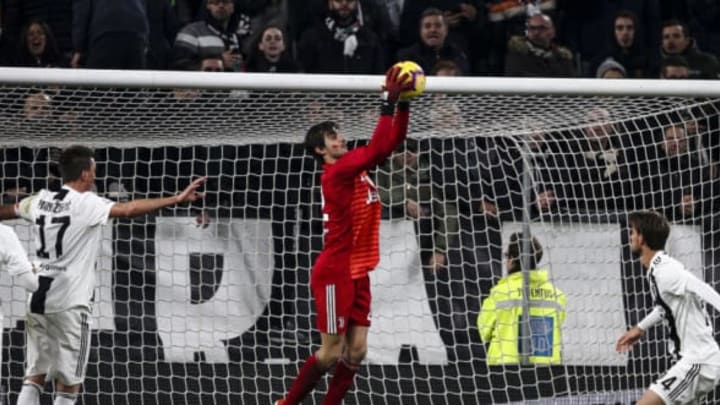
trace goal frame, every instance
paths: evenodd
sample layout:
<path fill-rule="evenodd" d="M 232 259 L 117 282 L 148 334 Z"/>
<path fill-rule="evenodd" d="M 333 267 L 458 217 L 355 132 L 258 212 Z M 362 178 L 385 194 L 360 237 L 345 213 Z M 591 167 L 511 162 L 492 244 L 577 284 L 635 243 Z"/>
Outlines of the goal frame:
<path fill-rule="evenodd" d="M 181 88 L 223 90 L 335 92 L 378 93 L 384 79 L 381 75 L 368 76 L 240 73 L 154 71 L 142 71 L 0 68 L 0 81 L 3 85 L 88 87 L 93 88 L 113 88 L 168 89 Z M 675 81 L 620 79 L 564 79 L 485 77 L 428 77 L 426 92 L 432 94 L 532 95 L 607 97 L 651 97 L 712 98 L 720 97 L 720 81 L 695 80 Z M 13 139 L 13 144 L 22 145 L 27 141 L 22 139 Z M 525 217 L 522 221 L 526 227 L 531 220 Z M 529 227 L 523 229 L 525 234 L 529 234 Z M 525 177 L 526 186 L 532 181 Z M 528 205 L 529 194 L 524 199 Z M 187 140 L 190 145 L 194 140 Z M 529 241 L 526 237 L 526 248 Z M 13 135 L 7 134 L 6 139 Z"/>
<path fill-rule="evenodd" d="M 0 68 L 0 83 L 21 85 L 56 85 L 143 88 L 194 88 L 211 89 L 335 91 L 368 92 L 378 91 L 383 80 L 382 76 L 372 75 L 289 74 L 285 73 L 237 73 L 119 70 L 102 70 L 50 68 L 46 69 Z M 605 79 L 569 78 L 453 77 L 429 76 L 427 80 L 425 93 L 484 94 L 534 94 L 600 96 L 639 96 L 720 97 L 720 81 L 712 80 Z"/>

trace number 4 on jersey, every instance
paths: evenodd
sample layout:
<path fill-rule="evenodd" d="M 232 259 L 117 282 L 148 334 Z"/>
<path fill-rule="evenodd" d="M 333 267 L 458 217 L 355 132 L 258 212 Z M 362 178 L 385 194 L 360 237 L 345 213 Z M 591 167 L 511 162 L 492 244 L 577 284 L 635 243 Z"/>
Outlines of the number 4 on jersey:
<path fill-rule="evenodd" d="M 666 391 L 669 391 L 671 387 L 677 379 L 677 377 L 673 376 L 672 376 L 660 382 L 660 383 Z"/>
<path fill-rule="evenodd" d="M 61 224 L 56 236 L 55 243 L 55 252 L 56 258 L 62 257 L 63 249 L 62 240 L 65 233 L 70 224 L 70 216 L 63 216 L 61 217 L 54 217 L 50 222 L 53 224 Z M 38 227 L 38 233 L 40 241 L 40 247 L 36 250 L 36 255 L 41 258 L 49 259 L 49 254 L 46 250 L 46 237 L 45 233 L 46 215 L 42 215 L 37 218 L 35 222 Z"/>

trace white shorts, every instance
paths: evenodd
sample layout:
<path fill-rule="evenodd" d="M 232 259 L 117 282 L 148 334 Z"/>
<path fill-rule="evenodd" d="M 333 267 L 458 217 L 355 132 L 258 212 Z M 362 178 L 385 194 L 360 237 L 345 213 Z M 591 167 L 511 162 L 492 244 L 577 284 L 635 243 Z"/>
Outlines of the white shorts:
<path fill-rule="evenodd" d="M 72 385 L 81 384 L 84 379 L 91 344 L 90 337 L 92 319 L 89 310 L 83 307 L 76 307 L 62 312 L 46 314 L 37 314 L 28 312 L 26 324 L 26 352 L 27 366 L 25 374 L 27 377 L 46 374 L 46 380 L 57 380 L 66 385 Z"/>
<path fill-rule="evenodd" d="M 720 366 L 707 364 L 693 363 L 685 359 L 681 359 L 667 371 L 665 375 L 660 378 L 648 388 L 661 397 L 666 404 L 686 404 L 698 402 L 709 392 L 713 390 L 720 379 Z"/>

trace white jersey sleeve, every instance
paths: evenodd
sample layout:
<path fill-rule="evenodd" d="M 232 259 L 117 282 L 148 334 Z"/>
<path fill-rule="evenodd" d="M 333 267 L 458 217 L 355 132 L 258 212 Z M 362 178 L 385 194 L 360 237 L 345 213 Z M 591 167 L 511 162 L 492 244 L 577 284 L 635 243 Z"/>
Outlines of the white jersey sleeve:
<path fill-rule="evenodd" d="M 13 229 L 5 225 L 0 225 L 0 267 L 6 270 L 23 287 L 31 291 L 35 291 L 38 286 L 38 280 L 36 275 L 34 274 L 33 267 L 28 258 L 26 253 Z"/>
<path fill-rule="evenodd" d="M 651 312 L 647 315 L 639 322 L 637 326 L 641 329 L 645 331 L 656 324 L 663 320 L 665 315 L 665 312 L 663 308 L 659 306 L 655 306 Z"/>

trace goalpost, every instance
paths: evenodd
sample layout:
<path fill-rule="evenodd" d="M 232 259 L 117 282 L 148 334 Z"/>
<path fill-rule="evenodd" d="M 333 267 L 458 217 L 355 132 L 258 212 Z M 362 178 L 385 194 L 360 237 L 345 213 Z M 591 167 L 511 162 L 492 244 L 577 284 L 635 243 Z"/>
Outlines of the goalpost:
<path fill-rule="evenodd" d="M 698 276 L 717 288 L 720 281 L 720 82 L 688 81 L 429 77 L 426 94 L 412 103 L 409 142 L 373 174 L 384 200 L 380 265 L 372 275 L 373 311 L 368 357 L 344 403 L 630 403 L 668 367 L 667 331 L 653 328 L 631 354 L 614 353 L 616 338 L 642 318 L 652 305 L 643 270 L 629 252 L 626 215 L 634 209 L 661 209 L 674 223 L 668 249 Z M 98 194 L 115 200 L 172 194 L 197 176 L 208 176 L 205 201 L 106 226 L 97 268 L 98 279 L 90 361 L 82 396 L 83 403 L 216 404 L 266 404 L 285 394 L 301 363 L 319 343 L 308 284 L 311 265 L 321 246 L 318 169 L 300 144 L 308 127 L 322 120 L 335 120 L 354 146 L 370 138 L 378 115 L 379 76 L 248 74 L 0 68 L 0 196 L 6 204 L 44 187 L 58 187 L 57 149 L 79 143 L 96 148 Z M 510 233 L 535 235 L 545 251 L 539 264 L 567 297 L 567 316 L 561 328 L 561 363 L 549 366 L 529 364 L 526 351 L 518 364 L 488 365 L 475 321 L 490 288 L 507 273 L 503 256 Z M 3 272 L 0 287 L 4 319 L 2 385 L 11 404 L 17 399 L 24 368 L 24 292 Z M 27 223 L 12 222 L 29 253 L 35 252 Z M 323 379 L 308 403 L 320 403 L 327 384 Z M 537 350 L 546 336 L 531 335 L 526 341 Z M 417 201 L 421 218 L 412 218 L 407 200 Z M 442 255 L 445 265 L 432 272 L 428 263 Z M 518 323 L 526 335 L 534 333 L 526 318 Z"/>

